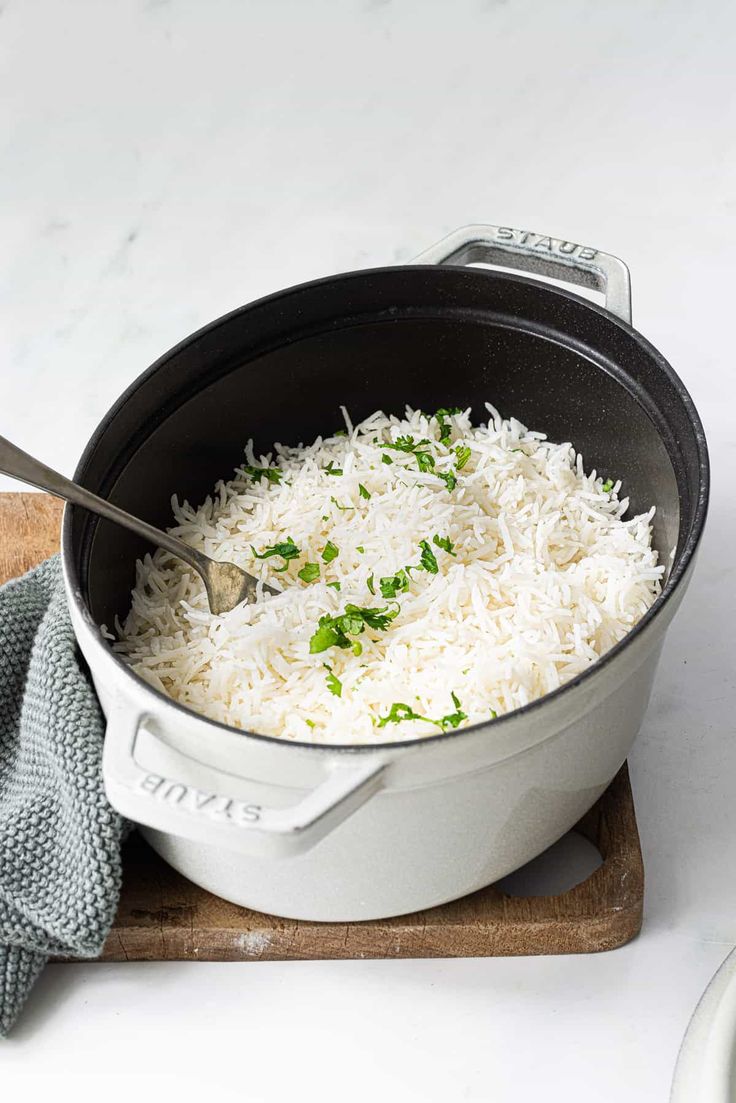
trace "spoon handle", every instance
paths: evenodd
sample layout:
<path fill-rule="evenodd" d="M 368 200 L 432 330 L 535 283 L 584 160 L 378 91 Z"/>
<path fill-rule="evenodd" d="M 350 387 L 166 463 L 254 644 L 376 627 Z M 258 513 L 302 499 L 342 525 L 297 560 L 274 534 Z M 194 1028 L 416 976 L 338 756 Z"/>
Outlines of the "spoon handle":
<path fill-rule="evenodd" d="M 75 504 L 124 527 L 152 543 L 165 549 L 186 562 L 200 573 L 207 569 L 208 561 L 187 544 L 163 531 L 131 515 L 115 505 L 80 486 L 31 456 L 0 435 L 0 472 L 34 486 L 68 502 Z"/>

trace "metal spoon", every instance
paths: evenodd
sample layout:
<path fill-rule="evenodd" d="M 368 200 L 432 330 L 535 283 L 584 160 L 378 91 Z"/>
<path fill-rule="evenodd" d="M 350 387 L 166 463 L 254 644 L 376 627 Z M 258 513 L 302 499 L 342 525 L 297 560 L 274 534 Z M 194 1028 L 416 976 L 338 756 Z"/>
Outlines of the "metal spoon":
<path fill-rule="evenodd" d="M 206 589 L 210 610 L 215 616 L 230 611 L 242 602 L 254 600 L 257 579 L 230 562 L 218 562 L 179 539 L 137 518 L 54 471 L 0 436 L 0 472 L 46 491 L 55 496 L 87 509 L 128 529 L 186 562 L 201 576 Z M 281 592 L 263 583 L 264 592 L 274 595 Z"/>

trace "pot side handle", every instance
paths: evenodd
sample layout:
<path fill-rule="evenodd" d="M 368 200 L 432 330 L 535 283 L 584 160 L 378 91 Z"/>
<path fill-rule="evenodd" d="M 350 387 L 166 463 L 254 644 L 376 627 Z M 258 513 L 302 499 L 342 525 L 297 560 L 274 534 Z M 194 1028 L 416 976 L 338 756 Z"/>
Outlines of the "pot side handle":
<path fill-rule="evenodd" d="M 492 225 L 471 225 L 459 228 L 413 259 L 412 264 L 444 264 L 467 265 L 479 262 L 498 265 L 560 280 L 601 291 L 605 295 L 605 309 L 631 325 L 631 297 L 629 268 L 620 258 L 593 248 L 531 231 Z"/>
<path fill-rule="evenodd" d="M 294 804 L 284 808 L 270 808 L 180 779 L 204 765 L 174 749 L 156 735 L 154 722 L 146 716 L 115 709 L 109 714 L 103 753 L 103 780 L 109 801 L 118 812 L 139 824 L 206 844 L 267 856 L 288 856 L 308 850 L 356 811 L 382 787 L 386 760 L 373 755 L 353 757 L 350 763 L 332 765 L 325 779 Z M 136 746 L 142 737 L 172 761 L 180 761 L 181 775 L 174 777 L 147 769 L 136 761 Z"/>

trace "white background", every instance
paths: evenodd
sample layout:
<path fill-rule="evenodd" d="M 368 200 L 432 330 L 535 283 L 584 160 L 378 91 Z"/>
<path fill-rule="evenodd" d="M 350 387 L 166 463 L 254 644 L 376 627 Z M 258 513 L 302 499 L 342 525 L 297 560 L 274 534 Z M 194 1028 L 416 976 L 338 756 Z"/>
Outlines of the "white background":
<path fill-rule="evenodd" d="M 664 1103 L 679 1042 L 700 991 L 736 939 L 736 752 L 731 631 L 734 596 L 734 248 L 736 244 L 734 10 L 729 2 L 491 0 L 229 3 L 217 0 L 8 0 L 0 6 L 0 431 L 70 474 L 92 428 L 121 390 L 160 353 L 206 321 L 270 290 L 339 270 L 405 261 L 458 225 L 478 220 L 528 227 L 618 253 L 632 266 L 635 323 L 669 358 L 692 392 L 707 427 L 714 469 L 712 513 L 694 582 L 665 648 L 654 697 L 631 763 L 648 878 L 645 927 L 639 941 L 618 952 L 594 957 L 448 961 L 58 966 L 46 970 L 12 1039 L 0 1045 L 0 1092 L 74 1091 L 76 1098 L 157 1098 L 163 1093 L 259 1100 L 524 1100 Z"/>

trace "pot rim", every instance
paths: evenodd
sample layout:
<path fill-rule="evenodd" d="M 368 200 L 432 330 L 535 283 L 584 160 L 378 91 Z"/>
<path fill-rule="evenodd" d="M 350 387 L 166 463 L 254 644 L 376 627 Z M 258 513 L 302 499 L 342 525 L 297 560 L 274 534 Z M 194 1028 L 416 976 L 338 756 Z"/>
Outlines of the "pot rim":
<path fill-rule="evenodd" d="M 93 619 L 79 588 L 72 556 L 72 518 L 75 507 L 67 505 L 64 510 L 62 525 L 62 567 L 68 599 L 76 602 L 96 642 L 136 686 L 185 714 L 226 732 L 280 746 L 292 746 L 304 751 L 326 754 L 386 752 L 420 747 L 476 734 L 500 724 L 527 716 L 594 678 L 649 626 L 667 604 L 683 580 L 701 539 L 707 514 L 710 489 L 710 467 L 706 437 L 700 416 L 686 387 L 664 356 L 634 327 L 603 307 L 571 291 L 520 275 L 484 269 L 472 269 L 484 278 L 531 285 L 541 293 L 572 300 L 617 326 L 639 343 L 667 378 L 682 402 L 693 430 L 698 457 L 698 494 L 692 521 L 680 553 L 674 560 L 670 574 L 661 592 L 645 614 L 623 638 L 577 677 L 525 705 L 489 721 L 482 721 L 464 728 L 406 740 L 371 744 L 333 744 L 296 741 L 236 728 L 205 716 L 181 704 L 144 681 L 109 647 Z M 204 325 L 165 352 L 124 390 L 96 426 L 77 465 L 73 479 L 79 482 L 88 461 L 109 424 L 135 391 L 174 356 L 230 319 L 267 303 L 283 299 L 306 288 L 312 288 L 338 281 L 406 270 L 453 271 L 436 265 L 410 265 L 385 266 L 342 272 L 293 285 L 244 304 Z"/>

